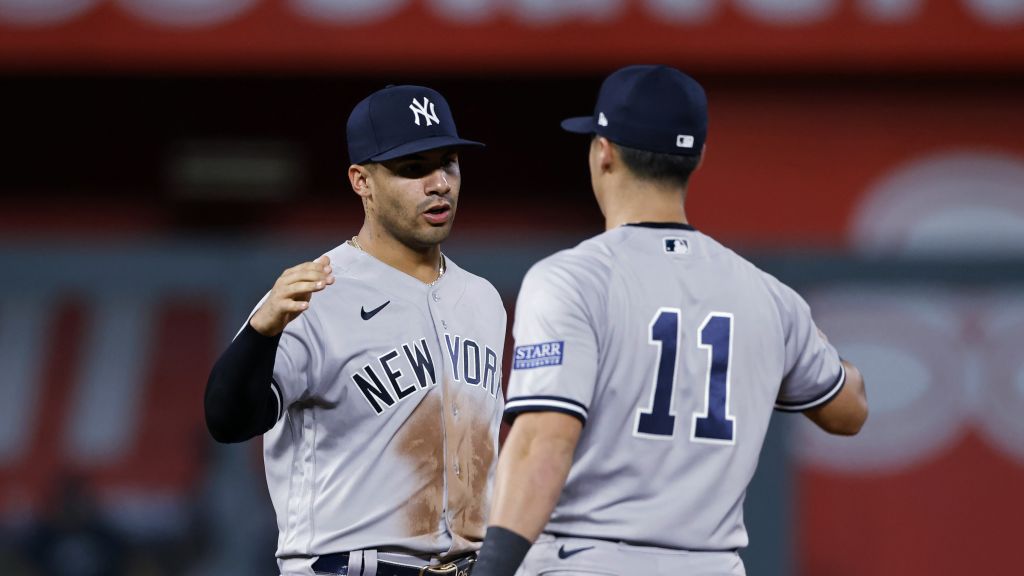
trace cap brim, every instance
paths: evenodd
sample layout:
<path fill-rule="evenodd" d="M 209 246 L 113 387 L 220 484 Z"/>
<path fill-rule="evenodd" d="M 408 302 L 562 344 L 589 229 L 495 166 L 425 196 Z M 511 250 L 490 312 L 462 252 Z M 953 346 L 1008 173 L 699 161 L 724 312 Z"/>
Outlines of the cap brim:
<path fill-rule="evenodd" d="M 583 134 L 592 134 L 596 132 L 596 128 L 593 116 L 583 116 L 581 117 L 574 117 L 566 119 L 561 122 L 561 127 L 568 132 Z"/>
<path fill-rule="evenodd" d="M 368 159 L 368 161 L 380 162 L 434 149 L 450 147 L 483 147 L 486 145 L 479 142 L 448 136 L 434 136 L 406 143 L 376 155 Z"/>

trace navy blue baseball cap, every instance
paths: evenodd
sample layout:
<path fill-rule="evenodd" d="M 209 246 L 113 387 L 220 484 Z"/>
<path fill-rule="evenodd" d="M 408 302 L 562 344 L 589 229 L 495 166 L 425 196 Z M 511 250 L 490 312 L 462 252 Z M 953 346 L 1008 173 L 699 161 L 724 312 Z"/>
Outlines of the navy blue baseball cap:
<path fill-rule="evenodd" d="M 623 146 L 653 152 L 689 156 L 701 154 L 706 138 L 708 119 L 706 94 L 698 82 L 678 70 L 662 65 L 634 65 L 617 70 L 607 77 L 601 86 L 593 115 L 566 119 L 560 125 L 570 133 L 597 134 Z"/>
<path fill-rule="evenodd" d="M 369 161 L 378 162 L 433 149 L 452 146 L 483 146 L 482 143 L 460 138 L 448 104 L 439 92 L 426 87 L 409 85 L 392 85 L 371 94 L 355 106 L 347 121 L 347 137 L 350 160 L 355 164 L 361 164 Z"/>

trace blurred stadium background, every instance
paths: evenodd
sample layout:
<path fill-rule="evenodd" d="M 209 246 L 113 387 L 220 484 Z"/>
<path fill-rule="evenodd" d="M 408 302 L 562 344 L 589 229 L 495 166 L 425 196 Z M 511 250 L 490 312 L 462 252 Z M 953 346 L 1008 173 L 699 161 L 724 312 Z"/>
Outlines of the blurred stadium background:
<path fill-rule="evenodd" d="M 825 438 L 793 416 L 777 416 L 746 509 L 753 544 L 744 554 L 751 575 L 844 576 L 1007 574 L 1021 571 L 1014 557 L 1024 511 L 1024 17 L 1022 0 L 0 0 L 0 472 L 0 575 L 82 576 L 123 575 L 272 575 L 276 531 L 262 473 L 259 441 L 223 447 L 208 440 L 200 402 L 209 366 L 282 267 L 318 255 L 356 232 L 362 212 L 346 181 L 345 118 L 357 100 L 388 83 L 424 83 L 440 89 L 451 102 L 463 135 L 488 142 L 488 150 L 464 154 L 461 210 L 447 254 L 500 288 L 511 314 L 519 281 L 531 262 L 600 231 L 602 223 L 589 191 L 584 141 L 557 130 L 558 119 L 590 111 L 602 76 L 621 65 L 648 61 L 675 65 L 695 75 L 710 92 L 711 124 L 706 164 L 693 180 L 688 208 L 693 223 L 805 292 L 829 337 L 866 373 L 872 414 L 864 432 L 854 440 Z"/>

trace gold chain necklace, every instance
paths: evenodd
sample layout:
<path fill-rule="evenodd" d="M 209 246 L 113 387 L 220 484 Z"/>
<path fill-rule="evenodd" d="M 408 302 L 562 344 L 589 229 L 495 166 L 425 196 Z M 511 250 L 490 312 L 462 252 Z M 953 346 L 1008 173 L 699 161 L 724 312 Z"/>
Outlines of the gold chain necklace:
<path fill-rule="evenodd" d="M 442 253 L 440 260 L 437 278 L 432 282 L 427 285 L 432 286 L 439 281 L 446 271 L 446 264 L 445 259 Z M 362 248 L 357 239 L 357 236 L 353 236 L 348 242 L 353 246 L 363 252 L 369 254 L 366 250 Z"/>

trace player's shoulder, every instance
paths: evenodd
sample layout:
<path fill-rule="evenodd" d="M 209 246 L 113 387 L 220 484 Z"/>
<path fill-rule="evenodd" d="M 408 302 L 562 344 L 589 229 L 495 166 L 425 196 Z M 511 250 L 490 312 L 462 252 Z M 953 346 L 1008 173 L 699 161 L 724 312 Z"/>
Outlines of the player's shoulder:
<path fill-rule="evenodd" d="M 738 267 L 742 267 L 752 280 L 766 292 L 775 304 L 780 313 L 784 315 L 795 307 L 806 306 L 802 296 L 794 289 L 774 275 L 762 269 L 752 262 L 729 248 L 719 244 L 722 250 L 728 253 Z"/>
<path fill-rule="evenodd" d="M 529 310 L 531 316 L 558 316 L 575 311 L 587 311 L 587 318 L 593 318 L 607 307 L 609 288 L 608 289 L 611 260 L 606 248 L 591 238 L 571 248 L 561 250 L 534 263 L 525 274 L 517 298 L 517 310 Z M 521 314 L 515 321 L 520 322 Z"/>
<path fill-rule="evenodd" d="M 737 255 L 745 264 L 750 270 L 752 275 L 757 278 L 770 295 L 778 302 L 788 301 L 795 298 L 800 299 L 800 295 L 794 289 L 774 275 L 764 270 L 742 257 Z"/>
<path fill-rule="evenodd" d="M 775 291 L 788 287 L 774 276 L 762 269 L 747 258 L 714 238 L 705 234 L 700 234 L 706 244 L 709 256 L 719 261 L 726 261 L 741 274 L 746 274 L 770 291 Z"/>
<path fill-rule="evenodd" d="M 760 277 L 764 272 L 751 261 L 730 247 L 723 244 L 713 237 L 702 232 L 697 232 L 708 258 L 723 262 L 727 262 L 732 266 L 745 273 Z"/>
<path fill-rule="evenodd" d="M 316 293 L 309 309 L 296 319 L 306 318 L 322 323 L 321 316 L 331 314 L 339 307 L 368 294 L 379 292 L 379 273 L 365 253 L 345 241 L 321 254 L 329 258 L 334 282 L 322 291 Z"/>
<path fill-rule="evenodd" d="M 732 270 L 748 289 L 759 288 L 773 301 L 777 309 L 782 313 L 804 301 L 798 292 L 772 274 L 764 270 L 744 256 L 707 235 L 701 234 L 709 257 Z"/>
<path fill-rule="evenodd" d="M 339 245 L 329 250 L 325 254 L 330 260 L 333 275 L 336 277 L 349 275 L 352 269 L 356 264 L 360 255 L 360 251 L 346 241 Z"/>

